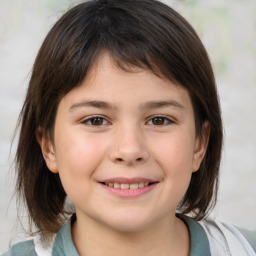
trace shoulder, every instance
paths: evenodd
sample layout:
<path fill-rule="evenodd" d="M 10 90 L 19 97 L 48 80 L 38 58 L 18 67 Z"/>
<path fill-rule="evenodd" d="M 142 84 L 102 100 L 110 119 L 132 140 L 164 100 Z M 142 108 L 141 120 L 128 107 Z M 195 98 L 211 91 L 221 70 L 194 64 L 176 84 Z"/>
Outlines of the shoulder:
<path fill-rule="evenodd" d="M 12 255 L 19 256 L 37 256 L 35 249 L 34 243 L 33 240 L 27 240 L 29 241 L 20 242 L 12 246 L 11 246 L 9 250 L 3 254 L 1 255 L 4 256 L 14 256 Z"/>
<path fill-rule="evenodd" d="M 256 253 L 256 230 L 248 230 L 241 228 L 238 227 L 238 229 L 250 244 Z"/>
<path fill-rule="evenodd" d="M 40 233 L 35 235 L 32 240 L 27 241 L 18 243 L 14 245 L 5 253 L 1 256 L 37 256 L 60 255 L 68 255 L 77 256 L 79 255 L 72 241 L 71 230 L 71 219 L 65 223 L 62 227 L 57 234 L 53 234 L 46 237 L 41 237 Z"/>
<path fill-rule="evenodd" d="M 209 240 L 211 251 L 214 255 L 219 255 L 220 252 L 226 252 L 226 255 L 251 256 L 255 256 L 255 252 L 249 243 L 239 230 L 232 225 L 216 221 L 199 221 L 200 225 L 203 227 L 206 232 L 207 236 Z"/>
<path fill-rule="evenodd" d="M 75 216 L 72 216 L 70 220 L 65 224 L 62 227 L 59 231 L 55 239 L 52 251 L 52 255 L 66 255 L 79 256 L 79 255 L 74 245 L 72 240 L 71 229 L 72 221 L 74 220 Z"/>

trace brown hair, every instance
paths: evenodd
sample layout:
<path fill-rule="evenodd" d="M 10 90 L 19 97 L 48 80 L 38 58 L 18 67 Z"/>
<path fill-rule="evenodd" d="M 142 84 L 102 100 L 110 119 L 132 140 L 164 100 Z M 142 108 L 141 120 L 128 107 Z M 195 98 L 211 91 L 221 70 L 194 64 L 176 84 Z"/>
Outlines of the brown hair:
<path fill-rule="evenodd" d="M 208 120 L 211 128 L 208 149 L 199 170 L 193 174 L 189 187 L 178 210 L 184 214 L 193 213 L 196 220 L 207 216 L 208 211 L 215 205 L 218 183 L 218 177 L 222 145 L 222 124 L 220 110 L 213 71 L 205 49 L 196 33 L 186 20 L 171 8 L 160 2 L 153 0 L 96 0 L 85 2 L 74 7 L 61 17 L 46 36 L 35 61 L 25 101 L 19 119 L 21 127 L 16 157 L 18 175 L 17 184 L 18 197 L 23 198 L 28 209 L 31 220 L 41 232 L 57 232 L 64 221 L 65 211 L 64 209 L 66 194 L 61 184 L 58 174 L 54 174 L 48 170 L 36 138 L 36 132 L 40 126 L 43 133 L 52 139 L 53 128 L 58 105 L 63 96 L 81 83 L 90 68 L 103 51 L 107 51 L 119 67 L 129 71 L 129 67 L 138 67 L 151 70 L 156 74 L 163 76 L 186 88 L 190 95 L 194 109 L 197 135 L 201 135 L 203 122 Z"/>

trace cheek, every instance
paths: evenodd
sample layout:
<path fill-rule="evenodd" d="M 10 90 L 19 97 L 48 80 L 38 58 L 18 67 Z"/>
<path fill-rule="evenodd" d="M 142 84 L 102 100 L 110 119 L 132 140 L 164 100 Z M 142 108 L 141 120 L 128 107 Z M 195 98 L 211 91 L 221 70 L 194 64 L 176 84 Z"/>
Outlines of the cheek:
<path fill-rule="evenodd" d="M 75 186 L 80 183 L 88 183 L 90 179 L 94 172 L 101 163 L 105 156 L 106 146 L 101 139 L 94 136 L 86 136 L 82 133 L 76 132 L 68 133 L 62 132 L 66 136 L 62 136 L 57 137 L 56 150 L 56 157 L 58 170 L 64 187 L 66 185 L 71 186 Z"/>
<path fill-rule="evenodd" d="M 177 134 L 177 135 L 170 136 L 164 139 L 156 146 L 154 146 L 154 154 L 156 158 L 166 171 L 170 170 L 172 174 L 180 174 L 183 172 L 190 172 L 191 174 L 193 160 L 194 144 L 190 136 L 182 136 Z"/>
<path fill-rule="evenodd" d="M 180 136 L 177 134 L 164 140 L 155 148 L 154 152 L 155 158 L 160 166 L 164 173 L 164 178 L 166 182 L 167 189 L 176 197 L 178 202 L 182 199 L 189 185 L 191 177 L 192 172 L 193 154 L 194 149 L 193 145 L 193 141 L 190 136 Z"/>

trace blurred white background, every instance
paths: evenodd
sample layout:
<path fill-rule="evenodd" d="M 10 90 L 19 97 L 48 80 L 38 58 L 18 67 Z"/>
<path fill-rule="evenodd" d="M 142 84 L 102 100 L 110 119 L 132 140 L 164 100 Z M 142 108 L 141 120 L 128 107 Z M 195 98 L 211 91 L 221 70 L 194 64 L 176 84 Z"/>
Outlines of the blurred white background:
<path fill-rule="evenodd" d="M 221 101 L 225 131 L 225 142 L 221 172 L 221 179 L 218 203 L 213 215 L 220 219 L 248 229 L 256 229 L 256 108 L 256 0 L 249 0 L 165 0 L 164 2 L 169 4 L 181 13 L 196 29 L 203 41 L 208 51 L 214 67 Z M 16 227 L 17 223 L 16 202 L 12 195 L 14 188 L 14 172 L 12 166 L 13 154 L 9 156 L 12 138 L 19 112 L 23 102 L 34 59 L 42 41 L 54 22 L 72 5 L 80 1 L 73 0 L 0 0 L 0 178 L 0 253 L 6 250 L 11 239 L 14 243 L 22 234 Z M 16 145 L 14 141 L 13 150 L 14 153 Z"/>

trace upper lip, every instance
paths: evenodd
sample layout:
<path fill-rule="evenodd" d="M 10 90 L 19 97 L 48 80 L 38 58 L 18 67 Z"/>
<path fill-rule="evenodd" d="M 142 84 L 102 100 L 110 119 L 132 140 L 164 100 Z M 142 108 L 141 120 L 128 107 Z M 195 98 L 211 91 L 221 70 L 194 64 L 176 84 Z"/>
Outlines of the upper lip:
<path fill-rule="evenodd" d="M 116 178 L 111 178 L 100 181 L 98 182 L 105 183 L 114 183 L 127 184 L 131 184 L 143 182 L 147 182 L 151 183 L 156 182 L 158 181 L 142 177 L 127 178 L 125 177 L 114 177 Z"/>

